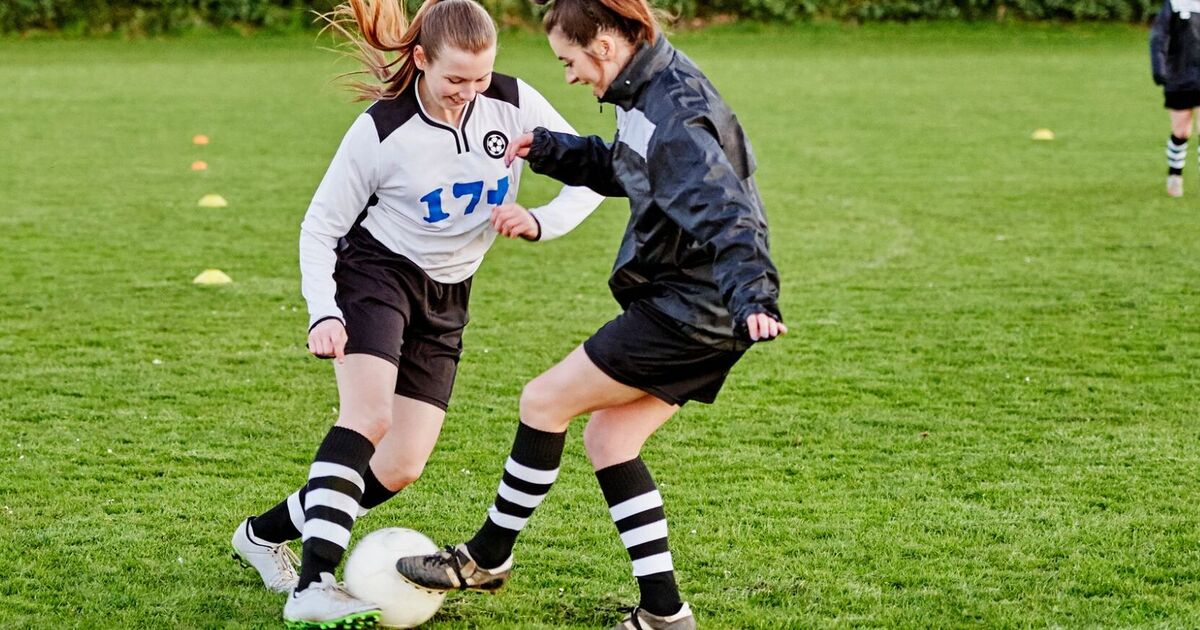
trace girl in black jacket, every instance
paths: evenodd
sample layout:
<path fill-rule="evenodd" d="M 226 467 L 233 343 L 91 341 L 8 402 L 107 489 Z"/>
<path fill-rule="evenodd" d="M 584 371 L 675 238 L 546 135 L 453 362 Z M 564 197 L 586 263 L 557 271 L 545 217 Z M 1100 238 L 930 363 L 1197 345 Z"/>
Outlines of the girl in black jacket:
<path fill-rule="evenodd" d="M 566 68 L 567 83 L 589 85 L 600 100 L 617 105 L 618 133 L 613 143 L 537 129 L 510 144 L 507 159 L 526 158 L 534 171 L 608 195 L 628 197 L 632 213 L 608 284 L 625 311 L 524 389 L 520 402 L 520 422 L 496 497 L 482 528 L 467 542 L 434 555 L 401 559 L 396 567 L 406 578 L 429 589 L 497 590 L 509 576 L 515 539 L 557 476 L 566 430 L 573 416 L 591 413 L 583 438 L 610 512 L 630 557 L 641 594 L 640 604 L 616 628 L 695 628 L 694 617 L 676 588 L 662 499 L 639 453 L 645 441 L 687 401 L 713 402 L 729 370 L 752 344 L 786 333 L 778 307 L 778 275 L 768 253 L 766 220 L 754 180 L 755 158 L 737 120 L 705 76 L 661 35 L 646 0 L 557 0 L 544 19 L 551 46 Z"/>
<path fill-rule="evenodd" d="M 1183 195 L 1183 180 L 1182 175 L 1187 153 L 1187 145 L 1191 132 L 1195 108 L 1200 107 L 1200 0 L 1165 0 L 1162 8 L 1153 23 L 1150 38 L 1151 69 L 1154 82 L 1164 88 L 1165 106 L 1169 111 L 1172 133 L 1166 148 L 1168 163 L 1167 194 L 1175 198 Z"/>

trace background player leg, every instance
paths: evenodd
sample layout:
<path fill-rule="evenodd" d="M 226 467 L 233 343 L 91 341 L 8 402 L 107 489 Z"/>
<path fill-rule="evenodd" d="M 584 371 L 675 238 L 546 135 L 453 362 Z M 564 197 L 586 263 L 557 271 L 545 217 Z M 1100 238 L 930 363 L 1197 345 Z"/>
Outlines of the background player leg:
<path fill-rule="evenodd" d="M 1183 110 L 1168 110 L 1172 129 L 1172 134 L 1167 141 L 1166 150 L 1168 165 L 1167 190 L 1168 196 L 1179 197 L 1183 195 L 1183 172 L 1185 165 L 1188 146 L 1195 110 L 1189 109 Z"/>

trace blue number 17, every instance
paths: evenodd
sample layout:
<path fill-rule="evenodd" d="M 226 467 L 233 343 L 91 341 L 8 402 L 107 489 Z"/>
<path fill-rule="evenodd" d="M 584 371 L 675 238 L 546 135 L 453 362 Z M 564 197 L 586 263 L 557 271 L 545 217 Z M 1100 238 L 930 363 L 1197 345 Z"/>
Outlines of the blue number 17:
<path fill-rule="evenodd" d="M 456 183 L 452 185 L 452 193 L 455 198 L 470 196 L 464 215 L 469 215 L 473 213 L 483 196 L 484 186 L 483 180 L 474 182 Z M 446 219 L 451 216 L 442 209 L 442 196 L 443 188 L 438 188 L 419 199 L 427 205 L 428 215 L 422 219 L 428 223 L 435 223 Z M 496 188 L 487 191 L 487 203 L 494 205 L 501 204 L 507 195 L 509 188 L 509 177 L 505 176 L 497 182 Z"/>

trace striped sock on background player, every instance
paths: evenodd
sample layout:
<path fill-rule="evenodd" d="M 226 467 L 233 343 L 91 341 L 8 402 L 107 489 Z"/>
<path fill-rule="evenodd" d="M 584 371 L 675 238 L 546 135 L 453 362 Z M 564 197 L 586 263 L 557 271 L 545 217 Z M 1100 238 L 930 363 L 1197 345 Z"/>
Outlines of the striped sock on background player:
<path fill-rule="evenodd" d="M 1181 138 L 1171 135 L 1168 140 L 1166 146 L 1166 155 L 1169 169 L 1168 175 L 1181 175 L 1185 166 L 1188 144 L 1188 138 Z"/>
<path fill-rule="evenodd" d="M 543 501 L 557 477 L 565 440 L 565 432 L 554 433 L 537 430 L 522 423 L 518 427 L 510 456 L 507 461 L 494 503 L 488 510 L 488 519 L 466 546 L 471 556 L 483 568 L 495 568 L 504 563 L 511 554 L 517 537 L 538 505 Z"/>
<path fill-rule="evenodd" d="M 661 496 L 644 462 L 638 458 L 601 469 L 595 473 L 615 523 L 632 562 L 634 575 L 638 582 L 641 598 L 639 606 L 654 615 L 665 616 L 673 615 L 681 609 L 682 603 L 675 580 L 672 558 L 668 545 L 668 527 Z"/>
<path fill-rule="evenodd" d="M 320 579 L 320 573 L 334 571 L 349 544 L 352 526 L 358 514 L 365 485 L 363 477 L 375 449 L 374 445 L 364 436 L 352 430 L 336 426 L 331 429 L 318 449 L 310 470 L 304 501 L 303 546 L 300 578 L 297 591 Z"/>

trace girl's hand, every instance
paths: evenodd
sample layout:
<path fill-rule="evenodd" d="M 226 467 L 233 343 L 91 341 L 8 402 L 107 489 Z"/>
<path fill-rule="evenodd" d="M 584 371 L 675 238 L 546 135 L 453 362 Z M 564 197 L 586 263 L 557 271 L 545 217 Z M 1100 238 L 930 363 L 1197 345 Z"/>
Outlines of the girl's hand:
<path fill-rule="evenodd" d="M 524 158 L 528 155 L 533 142 L 533 133 L 525 133 L 514 140 L 510 143 L 506 151 L 505 160 L 506 167 L 509 167 L 518 158 Z"/>
<path fill-rule="evenodd" d="M 779 322 L 770 315 L 763 313 L 758 313 L 749 316 L 746 321 L 748 330 L 751 340 L 756 341 L 766 341 L 787 333 L 788 329 L 783 323 Z"/>
<path fill-rule="evenodd" d="M 540 227 L 536 220 L 530 212 L 518 204 L 512 203 L 494 207 L 492 211 L 491 220 L 492 225 L 497 232 L 509 238 L 515 238 L 522 237 L 533 240 L 540 236 Z"/>
<path fill-rule="evenodd" d="M 347 334 L 344 326 L 339 319 L 326 319 L 318 324 L 309 332 L 308 341 L 308 349 L 315 356 L 319 358 L 335 358 L 339 364 L 345 364 L 345 347 L 347 340 Z"/>

